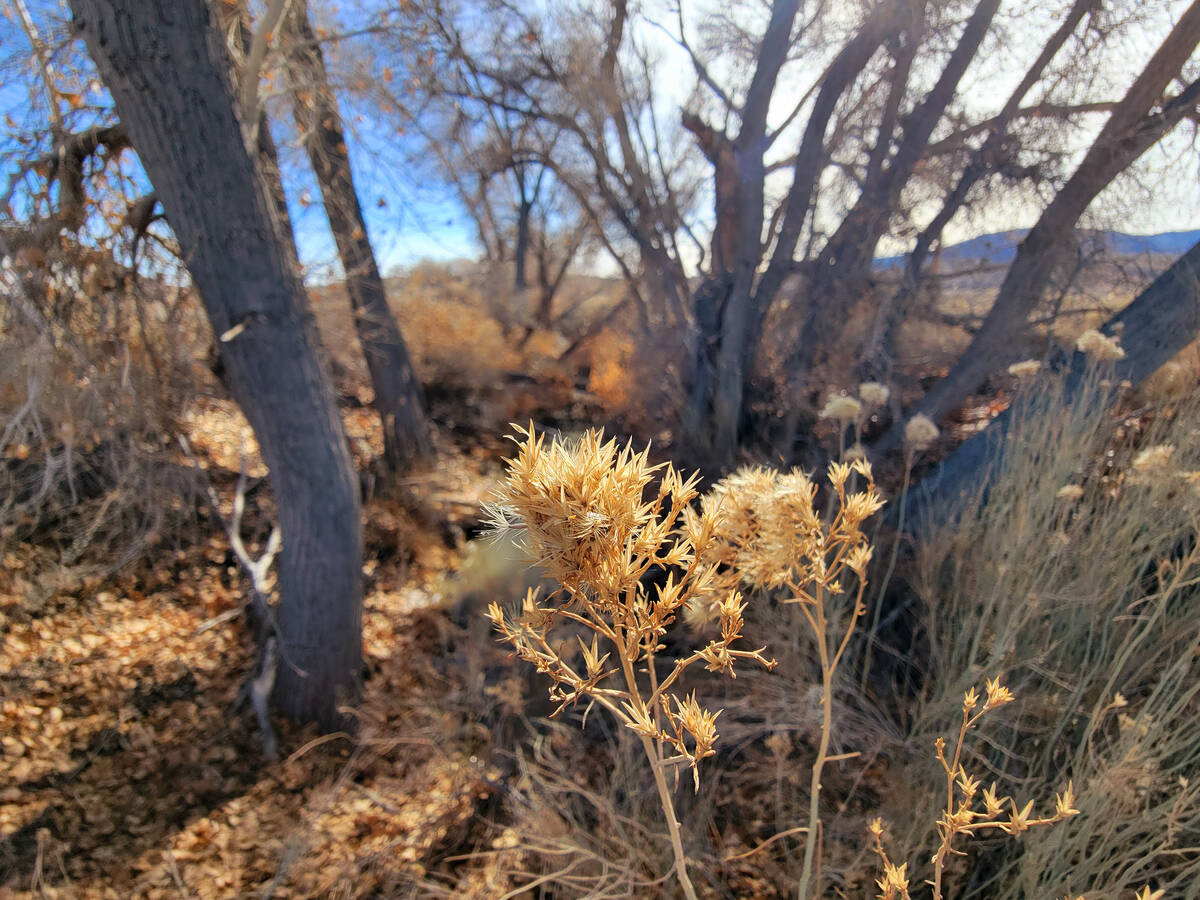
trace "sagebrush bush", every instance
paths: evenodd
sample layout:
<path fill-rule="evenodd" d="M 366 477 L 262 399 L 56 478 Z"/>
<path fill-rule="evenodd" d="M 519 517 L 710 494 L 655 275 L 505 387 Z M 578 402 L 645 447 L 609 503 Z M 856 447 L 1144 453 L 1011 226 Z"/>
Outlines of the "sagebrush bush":
<path fill-rule="evenodd" d="M 914 749 L 929 745 L 980 673 L 1000 673 L 1023 702 L 993 714 L 994 742 L 971 751 L 973 768 L 994 770 L 1024 796 L 1046 796 L 1070 779 L 1077 788 L 1078 819 L 1040 835 L 1039 840 L 992 847 L 985 864 L 955 875 L 956 895 L 1008 899 L 1037 896 L 1112 897 L 1153 884 L 1173 896 L 1193 896 L 1200 881 L 1200 806 L 1196 803 L 1200 768 L 1200 654 L 1197 534 L 1200 500 L 1197 490 L 1199 408 L 1194 399 L 1113 415 L 1104 411 L 1116 390 L 1099 358 L 1074 397 L 1059 376 L 1048 374 L 1020 389 L 1003 459 L 984 497 L 968 497 L 917 547 L 914 577 L 925 647 L 902 650 L 919 670 L 920 698 L 899 713 Z M 925 799 L 917 816 L 905 809 L 905 847 L 928 846 L 937 774 L 915 749 L 902 777 L 929 789 L 912 793 Z"/>
<path fill-rule="evenodd" d="M 654 775 L 675 856 L 675 871 L 686 896 L 694 896 L 672 798 L 663 771 L 687 764 L 699 791 L 698 763 L 714 753 L 718 715 L 675 686 L 693 663 L 733 676 L 737 660 L 775 666 L 760 650 L 734 649 L 744 625 L 741 586 L 777 593 L 781 602 L 796 605 L 817 644 L 822 676 L 821 742 L 812 768 L 811 801 L 801 893 L 807 895 L 816 855 L 821 775 L 827 761 L 832 720 L 833 679 L 860 615 L 871 548 L 861 526 L 883 504 L 865 462 L 831 464 L 829 475 L 837 509 L 826 522 L 816 508 L 817 485 L 802 473 L 747 469 L 716 485 L 698 504 L 697 477 L 685 479 L 672 466 L 650 466 L 646 449 L 638 454 L 590 431 L 575 443 L 547 442 L 525 429 L 492 510 L 496 529 L 521 529 L 529 555 L 556 580 L 559 589 L 544 602 L 531 590 L 519 610 L 508 612 L 493 602 L 487 615 L 518 656 L 549 677 L 556 713 L 581 702 L 599 704 L 639 737 Z M 694 622 L 719 621 L 720 637 L 674 659 L 658 659 L 666 629 L 689 608 Z M 577 635 L 578 653 L 554 633 L 563 625 L 584 631 L 590 642 Z M 666 573 L 651 592 L 643 581 L 654 569 Z M 860 491 L 851 486 L 857 477 L 865 481 Z"/>

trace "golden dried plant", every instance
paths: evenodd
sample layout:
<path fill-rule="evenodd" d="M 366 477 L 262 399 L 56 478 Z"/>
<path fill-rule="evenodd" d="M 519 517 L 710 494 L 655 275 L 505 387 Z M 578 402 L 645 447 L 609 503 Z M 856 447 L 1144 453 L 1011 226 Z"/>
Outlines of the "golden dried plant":
<path fill-rule="evenodd" d="M 1040 371 L 1042 367 L 1041 361 L 1034 359 L 1027 359 L 1022 361 L 1011 364 L 1007 369 L 1008 374 L 1019 379 L 1030 379 L 1036 376 Z"/>
<path fill-rule="evenodd" d="M 814 639 L 822 675 L 822 718 L 818 752 L 811 771 L 809 821 L 799 896 L 808 899 L 813 878 L 818 831 L 820 827 L 819 802 L 823 767 L 835 758 L 829 756 L 835 673 L 865 607 L 866 569 L 874 550 L 862 526 L 885 503 L 874 483 L 869 463 L 862 458 L 849 462 L 831 462 L 826 475 L 837 500 L 830 519 L 826 520 L 817 509 L 817 486 L 807 474 L 797 471 L 783 473 L 763 468 L 744 468 L 717 484 L 702 500 L 700 511 L 686 510 L 687 531 L 711 535 L 703 543 L 701 561 L 719 568 L 712 580 L 713 594 L 699 604 L 695 617 L 716 611 L 715 598 L 743 586 L 776 594 L 782 602 L 797 605 Z M 819 876 L 813 892 L 820 894 Z M 853 487 L 862 478 L 860 490 Z"/>
<path fill-rule="evenodd" d="M 943 900 L 942 885 L 946 861 L 952 855 L 966 855 L 952 845 L 958 836 L 973 836 L 990 831 L 999 831 L 1014 837 L 1036 827 L 1053 825 L 1079 814 L 1071 782 L 1057 797 L 1053 814 L 1039 817 L 1035 814 L 1032 800 L 1021 806 L 1012 797 L 999 794 L 995 784 L 982 790 L 980 780 L 965 770 L 962 759 L 966 735 L 989 712 L 1014 701 L 1014 695 L 997 678 L 986 681 L 982 700 L 974 687 L 965 692 L 961 708 L 961 723 L 951 756 L 946 755 L 947 743 L 942 736 L 935 741 L 935 755 L 945 775 L 946 803 L 937 822 L 939 845 L 931 860 L 933 867 L 932 891 L 934 900 Z M 878 882 L 880 900 L 908 900 L 905 866 L 896 868 L 883 849 L 881 839 L 883 828 L 881 820 L 876 819 L 867 827 L 873 838 L 875 852 L 880 858 L 885 872 Z"/>
<path fill-rule="evenodd" d="M 856 398 L 843 394 L 836 394 L 829 397 L 819 414 L 819 418 L 832 420 L 845 424 L 853 423 L 860 417 L 863 411 L 863 404 Z"/>
<path fill-rule="evenodd" d="M 907 422 L 904 431 L 904 444 L 911 451 L 919 452 L 928 449 L 938 439 L 940 432 L 935 423 L 928 416 L 918 413 Z"/>
<path fill-rule="evenodd" d="M 679 659 L 660 658 L 665 632 L 696 598 L 710 596 L 716 587 L 717 567 L 708 549 L 720 522 L 719 506 L 707 503 L 699 514 L 690 507 L 698 495 L 696 475 L 686 478 L 669 465 L 651 465 L 647 449 L 637 453 L 591 430 L 571 443 L 533 434 L 532 425 L 513 438 L 519 448 L 489 509 L 494 530 L 516 530 L 523 548 L 559 585 L 548 598 L 530 589 L 519 609 L 509 611 L 492 602 L 486 614 L 517 655 L 550 678 L 554 715 L 575 704 L 600 705 L 639 737 L 654 777 L 675 860 L 674 871 L 686 897 L 696 897 L 687 870 L 681 834 L 666 773 L 681 766 L 690 767 L 698 790 L 700 761 L 714 753 L 720 710 L 709 711 L 692 695 L 681 695 L 677 686 L 683 672 L 696 663 L 733 677 L 735 661 L 753 662 L 771 668 L 776 664 L 760 651 L 735 649 L 743 626 L 744 602 L 735 590 L 726 591 L 716 607 L 721 636 Z M 553 633 L 557 628 L 574 629 L 582 657 L 580 666 Z M 653 572 L 667 573 L 652 589 L 646 583 Z"/>
<path fill-rule="evenodd" d="M 1125 357 L 1125 351 L 1120 345 L 1119 335 L 1105 335 L 1095 329 L 1088 329 L 1079 336 L 1076 343 L 1076 349 L 1098 361 L 1105 362 L 1115 361 Z"/>
<path fill-rule="evenodd" d="M 886 405 L 891 395 L 891 390 L 887 385 L 877 382 L 870 381 L 859 384 L 858 396 L 868 408 L 879 408 Z"/>
<path fill-rule="evenodd" d="M 881 818 L 877 817 L 868 824 L 868 830 L 872 839 L 872 849 L 879 858 L 883 869 L 883 875 L 875 881 L 879 891 L 878 900 L 911 900 L 908 885 L 907 863 L 895 864 L 890 858 L 883 846 L 884 825 Z"/>

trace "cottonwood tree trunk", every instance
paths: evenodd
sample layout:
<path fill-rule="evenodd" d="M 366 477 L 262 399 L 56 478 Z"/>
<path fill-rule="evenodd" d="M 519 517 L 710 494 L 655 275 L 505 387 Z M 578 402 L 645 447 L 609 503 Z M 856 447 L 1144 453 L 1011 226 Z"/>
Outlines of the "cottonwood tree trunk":
<path fill-rule="evenodd" d="M 285 714 L 332 728 L 342 724 L 338 706 L 355 698 L 361 667 L 361 551 L 358 487 L 329 382 L 319 364 L 303 286 L 289 263 L 263 173 L 245 147 L 230 77 L 230 59 L 205 0 L 148 3 L 141 0 L 71 0 L 76 26 L 83 36 L 176 234 L 219 343 L 230 388 L 255 430 L 277 498 L 283 542 L 278 623 L 281 654 L 274 697 Z"/>
<path fill-rule="evenodd" d="M 744 412 L 744 393 L 757 345 L 762 316 L 758 305 L 764 298 L 755 293 L 756 271 L 762 256 L 764 215 L 765 152 L 770 143 L 766 115 L 791 43 L 791 35 L 800 0 L 774 0 L 768 25 L 758 48 L 754 71 L 741 112 L 740 128 L 734 138 L 685 112 L 682 124 L 694 135 L 714 170 L 715 224 L 712 245 L 712 272 L 693 300 L 698 333 L 694 353 L 691 391 L 683 418 L 685 442 L 695 446 L 704 441 L 715 464 L 730 465 L 735 459 Z"/>
<path fill-rule="evenodd" d="M 1025 353 L 1027 319 L 1044 294 L 1045 286 L 1071 245 L 1062 236 L 1071 233 L 1083 213 L 1100 192 L 1189 113 L 1193 114 L 1200 97 L 1200 81 L 1192 82 L 1171 99 L 1164 101 L 1164 95 L 1200 42 L 1200 0 L 1188 8 L 1117 106 L 1073 175 L 1053 199 L 1022 243 L 984 323 L 947 377 L 938 382 L 914 411 L 939 419 L 958 406 L 991 373 Z M 878 446 L 882 450 L 899 444 L 903 423 L 897 423 Z"/>
<path fill-rule="evenodd" d="M 755 307 L 761 331 L 761 321 L 795 264 L 795 252 L 806 222 L 812 210 L 818 184 L 829 158 L 825 136 L 838 104 L 888 36 L 904 25 L 902 6 L 884 3 L 876 6 L 857 33 L 842 49 L 827 69 L 816 97 L 793 166 L 793 182 L 782 208 L 782 217 L 768 265 L 755 290 Z M 785 423 L 783 446 L 790 457 L 795 440 L 804 406 L 794 401 Z M 808 391 L 807 372 L 792 362 L 788 365 L 789 393 L 793 401 Z M 815 327 L 819 304 L 811 301 L 806 309 L 801 334 L 810 333 Z"/>
<path fill-rule="evenodd" d="M 918 165 L 939 122 L 943 121 L 944 115 L 972 61 L 976 58 L 1000 5 L 1000 0 L 979 0 L 934 86 L 903 123 L 903 136 L 895 141 L 895 152 L 888 156 L 898 118 L 894 115 L 885 116 L 888 131 L 881 130 L 860 196 L 816 259 L 808 288 L 811 315 L 789 363 L 792 378 L 802 381 L 822 358 L 822 347 L 840 350 L 836 341 L 840 324 L 853 303 L 868 292 L 876 248 L 888 229 L 890 217 L 898 205 L 902 191 Z M 897 65 L 892 72 L 894 93 L 904 93 L 910 67 Z M 909 42 L 916 44 L 924 18 L 910 30 Z"/>
<path fill-rule="evenodd" d="M 306 0 L 290 0 L 284 20 L 287 68 L 295 118 L 322 194 L 323 202 L 345 274 L 358 337 L 367 363 L 375 396 L 374 404 L 383 424 L 385 459 L 391 472 L 403 472 L 432 452 L 423 394 L 397 321 L 391 311 L 354 184 L 341 117 L 329 80 L 322 50 L 309 21 Z"/>

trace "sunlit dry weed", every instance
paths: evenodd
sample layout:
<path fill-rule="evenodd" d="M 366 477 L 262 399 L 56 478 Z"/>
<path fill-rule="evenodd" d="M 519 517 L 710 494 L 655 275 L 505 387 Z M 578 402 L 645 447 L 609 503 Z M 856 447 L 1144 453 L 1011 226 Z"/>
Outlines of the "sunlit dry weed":
<path fill-rule="evenodd" d="M 719 483 L 704 497 L 699 518 L 712 517 L 716 523 L 712 540 L 706 543 L 707 558 L 721 567 L 716 582 L 723 591 L 743 586 L 778 595 L 781 602 L 797 606 L 814 639 L 821 670 L 821 730 L 817 754 L 812 767 L 805 856 L 798 896 L 808 898 L 813 879 L 819 894 L 819 861 L 816 856 L 822 771 L 827 763 L 832 732 L 834 678 L 859 618 L 865 613 L 866 570 L 872 555 L 872 546 L 862 526 L 884 503 L 873 481 L 870 465 L 861 458 L 851 463 L 833 462 L 826 473 L 837 502 L 829 521 L 817 510 L 817 484 L 801 471 L 783 473 L 761 468 L 745 468 Z"/>
<path fill-rule="evenodd" d="M 675 856 L 675 873 L 686 896 L 696 896 L 687 872 L 680 829 L 666 775 L 675 766 L 690 766 L 698 790 L 700 761 L 713 754 L 719 710 L 711 711 L 675 688 L 682 673 L 696 662 L 732 677 L 737 661 L 774 666 L 761 650 L 738 650 L 744 604 L 737 591 L 727 592 L 718 605 L 721 635 L 687 656 L 659 661 L 665 633 L 689 603 L 715 589 L 717 565 L 705 557 L 718 525 L 718 507 L 712 505 L 698 515 L 688 511 L 698 495 L 696 475 L 686 479 L 672 467 L 651 465 L 647 450 L 637 453 L 591 430 L 576 442 L 546 441 L 530 430 L 517 429 L 519 450 L 490 510 L 496 530 L 519 529 L 525 549 L 558 583 L 559 589 L 544 599 L 531 589 L 519 610 L 507 611 L 494 602 L 487 616 L 518 656 L 551 678 L 550 696 L 559 711 L 577 704 L 599 704 L 638 736 L 653 773 Z M 574 627 L 591 636 L 588 641 L 576 633 L 582 666 L 552 634 L 557 626 Z M 651 589 L 647 578 L 659 572 L 666 575 Z"/>

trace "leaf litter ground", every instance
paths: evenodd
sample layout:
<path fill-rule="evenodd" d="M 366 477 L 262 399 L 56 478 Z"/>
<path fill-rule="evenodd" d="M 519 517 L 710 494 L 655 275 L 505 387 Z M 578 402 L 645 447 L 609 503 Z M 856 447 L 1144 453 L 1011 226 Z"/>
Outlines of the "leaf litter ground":
<path fill-rule="evenodd" d="M 464 454 L 444 447 L 436 472 L 410 480 L 401 499 L 376 498 L 366 505 L 365 691 L 358 736 L 318 736 L 312 731 L 280 723 L 281 760 L 265 760 L 251 711 L 228 712 L 254 659 L 253 639 L 240 619 L 205 628 L 215 617 L 240 605 L 246 588 L 214 516 L 204 539 L 174 549 L 161 544 L 149 559 L 114 578 L 88 580 L 78 589 L 32 603 L 34 571 L 46 562 L 44 549 L 28 544 L 7 548 L 0 589 L 0 897 L 297 897 L 405 892 L 430 875 L 431 861 L 473 844 L 476 813 L 492 792 L 497 774 L 473 756 L 470 727 L 446 699 L 463 690 L 462 674 L 447 664 L 448 619 L 433 610 L 459 564 L 463 529 L 472 527 L 478 499 L 491 480 L 488 453 Z M 232 407 L 221 404 L 205 410 L 194 425 L 194 452 L 228 501 L 241 452 L 254 452 Z M 375 440 L 369 414 L 350 411 L 346 425 L 357 454 L 366 459 Z"/>

